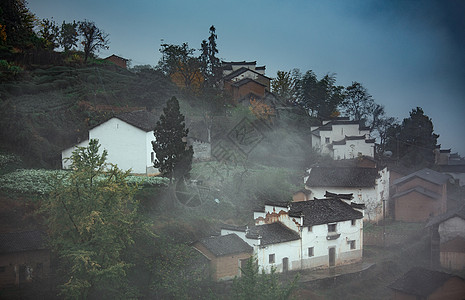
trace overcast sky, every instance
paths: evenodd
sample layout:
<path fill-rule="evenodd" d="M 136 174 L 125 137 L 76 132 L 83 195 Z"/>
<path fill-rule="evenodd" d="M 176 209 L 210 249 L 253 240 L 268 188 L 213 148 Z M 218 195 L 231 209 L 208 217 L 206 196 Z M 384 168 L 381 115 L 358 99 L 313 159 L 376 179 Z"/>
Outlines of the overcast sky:
<path fill-rule="evenodd" d="M 100 58 L 115 54 L 131 60 L 133 66 L 144 64 L 156 65 L 160 57 L 159 51 L 161 40 L 170 44 L 188 43 L 190 47 L 198 49 L 202 40 L 208 38 L 210 25 L 215 25 L 218 38 L 219 57 L 227 61 L 256 60 L 258 65 L 266 65 L 266 76 L 275 77 L 278 70 L 287 71 L 297 67 L 303 72 L 313 70 L 319 78 L 327 74 L 335 73 L 338 85 L 349 86 L 353 80 L 362 83 L 377 102 L 385 106 L 387 114 L 401 120 L 407 117 L 413 108 L 420 106 L 432 120 L 442 148 L 449 149 L 465 157 L 465 1 L 457 0 L 362 1 L 354 0 L 322 1 L 300 0 L 296 1 L 266 0 L 230 1 L 206 0 L 158 1 L 152 0 L 114 1 L 92 0 L 28 0 L 28 8 L 40 18 L 53 18 L 56 22 L 90 20 L 109 35 L 110 49 L 99 53 Z"/>

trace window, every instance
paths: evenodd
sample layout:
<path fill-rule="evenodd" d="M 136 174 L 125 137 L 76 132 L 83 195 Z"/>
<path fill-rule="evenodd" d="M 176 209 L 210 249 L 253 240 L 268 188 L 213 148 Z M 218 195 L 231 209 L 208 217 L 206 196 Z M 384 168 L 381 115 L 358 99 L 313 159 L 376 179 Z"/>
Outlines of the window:
<path fill-rule="evenodd" d="M 325 143 L 328 143 L 326 144 L 330 143 L 330 138 L 328 137 L 325 138 Z"/>
<path fill-rule="evenodd" d="M 338 224 L 328 224 L 328 232 L 330 233 L 334 232 L 335 234 L 336 230 L 336 225 Z"/>
<path fill-rule="evenodd" d="M 270 254 L 269 257 L 269 262 L 270 264 L 275 263 L 275 254 Z"/>
<path fill-rule="evenodd" d="M 313 228 L 313 226 L 309 226 L 308 228 L 308 232 L 312 232 Z"/>
<path fill-rule="evenodd" d="M 151 162 L 153 163 L 155 159 L 155 153 L 153 152 L 151 152 Z"/>
<path fill-rule="evenodd" d="M 351 251 L 352 250 L 356 249 L 356 241 L 354 240 L 350 241 L 349 242 Z"/>
<path fill-rule="evenodd" d="M 309 247 L 308 250 L 308 256 L 310 257 L 314 256 L 314 247 Z"/>
<path fill-rule="evenodd" d="M 351 221 L 351 225 L 354 226 L 356 225 L 356 219 L 352 219 Z"/>

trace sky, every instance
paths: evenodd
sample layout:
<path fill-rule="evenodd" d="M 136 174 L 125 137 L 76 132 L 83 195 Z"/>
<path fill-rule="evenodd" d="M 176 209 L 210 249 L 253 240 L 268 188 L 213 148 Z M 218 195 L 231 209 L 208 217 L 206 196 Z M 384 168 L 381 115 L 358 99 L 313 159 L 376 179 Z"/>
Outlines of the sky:
<path fill-rule="evenodd" d="M 28 0 L 28 8 L 39 18 L 53 18 L 57 23 L 87 20 L 94 21 L 97 26 L 109 35 L 110 49 L 98 52 L 98 56 L 103 58 L 114 54 L 131 60 L 132 65 L 156 65 L 161 56 L 159 50 L 161 43 L 176 44 L 188 43 L 191 48 L 199 49 L 201 41 L 208 38 L 211 24 L 216 28 L 219 57 L 227 61 L 257 61 L 257 65 L 266 65 L 266 76 L 273 78 L 278 70 L 287 71 L 297 68 L 304 72 L 312 69 L 319 79 L 327 74 L 336 74 L 337 85 L 348 86 L 354 81 L 360 82 L 373 97 L 376 102 L 385 106 L 387 115 L 402 121 L 413 108 L 420 107 L 431 118 L 441 147 L 465 155 L 465 1 L 457 0 L 349 0 L 318 1 L 314 0 L 235 0 L 169 0 L 115 0 L 111 1 L 95 0 Z"/>

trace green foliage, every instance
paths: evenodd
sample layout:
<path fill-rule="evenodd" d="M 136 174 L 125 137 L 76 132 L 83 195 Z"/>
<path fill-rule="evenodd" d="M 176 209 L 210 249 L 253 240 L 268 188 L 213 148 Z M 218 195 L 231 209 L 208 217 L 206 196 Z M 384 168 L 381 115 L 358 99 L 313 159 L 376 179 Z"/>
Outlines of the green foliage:
<path fill-rule="evenodd" d="M 400 161 L 404 166 L 409 167 L 419 168 L 431 166 L 434 162 L 434 150 L 436 147 L 438 135 L 433 132 L 434 130 L 432 120 L 424 114 L 422 108 L 418 107 L 410 111 L 410 117 L 403 120 L 402 124 L 393 126 L 389 129 L 388 134 L 386 148 L 394 153 L 394 157 L 399 157 Z"/>
<path fill-rule="evenodd" d="M 325 119 L 332 117 L 337 116 L 338 112 L 338 107 L 344 98 L 342 93 L 343 87 L 335 85 L 336 81 L 335 75 L 325 75 L 322 79 L 318 80 L 314 72 L 309 70 L 302 76 L 297 75 L 296 89 L 297 91 L 297 103 L 310 112 L 310 115 Z"/>
<path fill-rule="evenodd" d="M 78 36 L 77 27 L 78 29 L 78 25 L 74 20 L 73 23 L 67 23 L 63 20 L 60 30 L 59 42 L 65 51 L 66 52 L 77 46 Z"/>
<path fill-rule="evenodd" d="M 78 31 L 81 35 L 83 40 L 82 44 L 84 48 L 84 62 L 87 62 L 88 58 L 96 52 L 102 49 L 109 49 L 108 43 L 109 45 L 108 35 L 103 31 L 96 26 L 94 22 L 85 20 L 78 23 Z"/>
<path fill-rule="evenodd" d="M 184 141 L 188 133 L 188 129 L 185 128 L 184 117 L 179 110 L 179 103 L 176 97 L 172 97 L 167 103 L 159 120 L 156 125 L 154 131 L 155 141 L 152 142 L 154 152 L 156 153 L 156 158 L 154 165 L 160 171 L 163 176 L 173 179 L 188 178 L 191 168 L 193 153 L 192 146 L 187 147 L 187 142 Z"/>
<path fill-rule="evenodd" d="M 44 19 L 39 23 L 40 29 L 38 33 L 39 37 L 42 39 L 44 48 L 53 51 L 57 46 L 58 48 L 59 32 L 59 28 L 56 24 L 54 20 Z"/>
<path fill-rule="evenodd" d="M 284 71 L 277 71 L 277 77 L 273 79 L 271 83 L 272 91 L 279 99 L 285 103 L 294 103 L 296 78 L 291 71 L 286 72 Z"/>
<path fill-rule="evenodd" d="M 203 284 L 207 281 L 209 272 L 201 254 L 188 245 L 171 243 L 164 240 L 157 240 L 157 251 L 154 258 L 150 263 L 153 277 L 150 285 L 151 295 L 154 299 L 191 299 L 198 298 L 206 293 L 202 288 Z"/>
<path fill-rule="evenodd" d="M 120 171 L 116 166 L 106 163 L 106 151 L 99 155 L 99 146 L 97 140 L 91 140 L 88 147 L 80 147 L 72 153 L 72 170 L 66 181 L 59 177 L 55 177 L 54 188 L 44 202 L 41 209 L 46 218 L 51 248 L 59 256 L 59 273 L 63 283 L 59 286 L 62 297 L 71 299 L 90 298 L 131 298 L 138 294 L 128 280 L 127 273 L 133 266 L 132 261 L 128 260 L 134 244 L 134 235 L 143 234 L 149 234 L 137 213 L 138 203 L 133 197 L 136 188 L 128 184 L 127 179 L 129 172 Z"/>
<path fill-rule="evenodd" d="M 371 112 L 375 104 L 372 96 L 368 93 L 367 89 L 357 82 L 352 82 L 352 85 L 348 86 L 345 90 L 344 95 L 344 100 L 342 101 L 341 106 L 347 116 L 351 117 L 355 120 L 359 121 L 367 119 Z"/>
<path fill-rule="evenodd" d="M 13 80 L 17 80 L 24 71 L 21 67 L 15 65 L 5 60 L 0 60 L 0 81 Z"/>
<path fill-rule="evenodd" d="M 256 262 L 254 257 L 250 257 L 247 261 L 245 268 L 241 269 L 242 273 L 241 277 L 236 277 L 233 282 L 232 290 L 233 294 L 233 299 L 243 300 L 254 299 L 275 299 L 279 300 L 290 299 L 298 280 L 298 276 L 294 277 L 293 281 L 286 284 L 281 284 L 275 268 L 272 268 L 270 273 L 266 274 L 263 270 L 260 274 L 258 265 Z"/>

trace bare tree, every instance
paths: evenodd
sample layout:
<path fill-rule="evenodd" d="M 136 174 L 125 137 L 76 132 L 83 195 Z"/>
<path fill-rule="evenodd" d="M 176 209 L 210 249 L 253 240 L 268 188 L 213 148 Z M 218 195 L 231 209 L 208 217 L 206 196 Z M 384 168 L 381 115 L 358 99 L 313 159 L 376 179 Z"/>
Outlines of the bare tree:
<path fill-rule="evenodd" d="M 85 62 L 87 62 L 88 57 L 92 54 L 101 49 L 109 49 L 108 43 L 109 45 L 108 35 L 97 27 L 94 22 L 85 20 L 80 22 L 79 23 L 79 32 L 83 39 L 82 44 L 84 48 Z"/>

